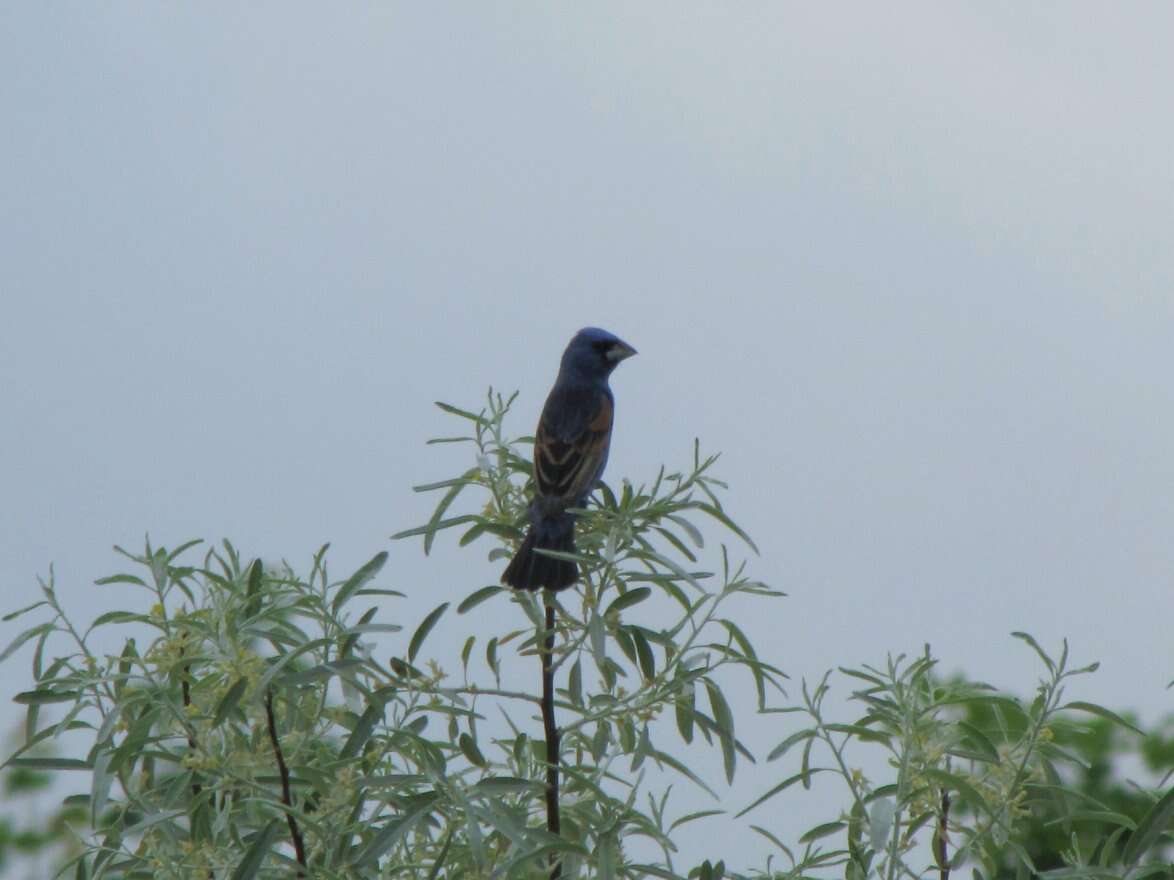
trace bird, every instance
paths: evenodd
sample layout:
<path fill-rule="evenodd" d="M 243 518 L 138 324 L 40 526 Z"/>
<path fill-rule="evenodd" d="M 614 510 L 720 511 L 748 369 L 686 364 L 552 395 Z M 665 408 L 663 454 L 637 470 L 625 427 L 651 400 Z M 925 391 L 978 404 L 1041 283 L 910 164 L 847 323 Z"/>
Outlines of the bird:
<path fill-rule="evenodd" d="M 534 496 L 528 508 L 530 526 L 521 544 L 502 576 L 502 582 L 514 588 L 536 591 L 543 588 L 557 592 L 573 585 L 580 575 L 576 563 L 535 552 L 544 549 L 573 554 L 575 517 L 571 510 L 582 507 L 599 481 L 607 462 L 614 416 L 614 398 L 607 381 L 617 364 L 637 353 L 634 348 L 611 333 L 594 326 L 578 330 L 562 354 L 558 375 L 544 405 L 535 434 L 533 461 Z"/>

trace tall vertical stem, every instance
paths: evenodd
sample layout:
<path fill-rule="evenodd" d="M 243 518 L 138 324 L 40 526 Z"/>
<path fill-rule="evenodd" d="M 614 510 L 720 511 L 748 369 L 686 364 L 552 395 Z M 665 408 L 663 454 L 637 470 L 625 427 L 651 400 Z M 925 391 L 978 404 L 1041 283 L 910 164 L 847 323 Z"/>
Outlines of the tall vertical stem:
<path fill-rule="evenodd" d="M 938 863 L 940 880 L 950 880 L 950 867 L 948 843 L 949 814 L 951 803 L 948 791 L 943 788 L 941 795 L 941 807 L 935 839 L 936 858 Z"/>
<path fill-rule="evenodd" d="M 547 765 L 545 794 L 548 830 L 557 836 L 560 832 L 559 782 L 560 736 L 554 717 L 554 680 L 553 657 L 555 638 L 555 618 L 556 608 L 551 594 L 545 594 L 545 627 L 542 647 L 540 654 L 542 665 L 542 701 L 541 705 L 545 736 Z M 558 880 L 562 875 L 561 858 L 556 854 L 551 854 L 551 880 Z"/>
<path fill-rule="evenodd" d="M 273 706 L 273 693 L 271 688 L 266 691 L 265 700 L 266 719 L 270 741 L 277 765 L 282 787 L 282 802 L 286 808 L 286 818 L 295 852 L 297 862 L 300 867 L 297 873 L 298 878 L 306 877 L 303 870 L 307 865 L 304 841 L 298 824 L 294 816 L 290 777 L 280 743 Z"/>

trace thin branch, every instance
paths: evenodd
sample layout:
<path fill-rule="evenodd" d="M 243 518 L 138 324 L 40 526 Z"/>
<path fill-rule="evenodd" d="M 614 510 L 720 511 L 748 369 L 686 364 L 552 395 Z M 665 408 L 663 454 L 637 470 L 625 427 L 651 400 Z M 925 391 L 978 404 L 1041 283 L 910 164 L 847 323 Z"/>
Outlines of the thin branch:
<path fill-rule="evenodd" d="M 191 669 L 191 663 L 184 665 L 181 675 L 181 684 L 182 704 L 186 712 L 190 709 L 191 703 L 190 683 Z M 193 799 L 193 809 L 200 797 L 202 790 L 198 775 L 193 772 L 191 788 Z M 187 742 L 193 757 L 198 747 L 193 729 L 189 727 L 187 733 Z"/>
<path fill-rule="evenodd" d="M 266 691 L 265 703 L 268 732 L 282 783 L 282 802 L 286 808 L 286 816 L 295 852 L 297 862 L 302 868 L 306 868 L 306 861 L 304 843 L 301 833 L 294 815 L 289 774 L 279 742 L 273 708 L 272 689 Z M 305 877 L 304 871 L 298 871 L 298 877 Z"/>
<path fill-rule="evenodd" d="M 199 780 L 199 775 L 193 771 L 191 788 L 192 796 L 192 826 L 194 832 L 196 825 L 196 812 L 201 809 L 200 799 L 202 792 L 202 786 Z M 190 683 L 191 671 L 191 663 L 184 665 L 181 675 L 181 684 L 182 702 L 186 714 L 191 705 Z M 187 741 L 190 752 L 194 756 L 198 748 L 194 728 L 188 727 Z M 214 880 L 214 872 L 209 868 L 208 875 L 208 880 Z M 184 640 L 186 644 L 187 634 L 184 632 Z"/>
<path fill-rule="evenodd" d="M 542 714 L 545 734 L 547 767 L 545 796 L 547 812 L 547 827 L 552 834 L 559 835 L 561 830 L 559 799 L 560 734 L 555 722 L 554 711 L 554 680 L 553 657 L 555 638 L 555 618 L 556 610 L 553 597 L 547 595 L 545 607 L 545 624 L 543 648 L 540 653 L 542 664 Z M 562 876 L 561 858 L 555 853 L 550 856 L 551 868 L 550 879 L 557 880 Z"/>
<path fill-rule="evenodd" d="M 948 791 L 943 788 L 941 795 L 941 807 L 935 843 L 936 854 L 939 868 L 940 880 L 949 880 L 950 874 L 950 868 L 948 846 L 948 820 L 951 803 Z"/>

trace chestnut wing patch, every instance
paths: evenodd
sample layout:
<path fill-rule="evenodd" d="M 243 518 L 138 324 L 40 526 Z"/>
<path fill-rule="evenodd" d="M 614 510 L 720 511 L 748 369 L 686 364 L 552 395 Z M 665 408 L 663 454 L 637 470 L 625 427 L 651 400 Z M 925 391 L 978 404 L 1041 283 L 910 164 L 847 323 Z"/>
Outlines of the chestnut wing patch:
<path fill-rule="evenodd" d="M 540 421 L 535 441 L 534 474 L 539 493 L 574 501 L 589 491 L 599 465 L 608 448 L 614 410 L 611 399 L 606 395 L 601 395 L 597 411 L 578 435 L 570 438 L 558 438 L 550 430 L 545 419 Z"/>

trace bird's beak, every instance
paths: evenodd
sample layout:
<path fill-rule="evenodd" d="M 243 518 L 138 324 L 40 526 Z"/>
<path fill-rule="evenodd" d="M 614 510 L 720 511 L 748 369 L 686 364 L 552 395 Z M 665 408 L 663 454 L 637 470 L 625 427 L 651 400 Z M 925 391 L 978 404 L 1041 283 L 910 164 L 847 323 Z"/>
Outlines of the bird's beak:
<path fill-rule="evenodd" d="M 616 364 L 636 354 L 637 350 L 626 343 L 619 341 L 607 352 L 607 358 Z"/>

